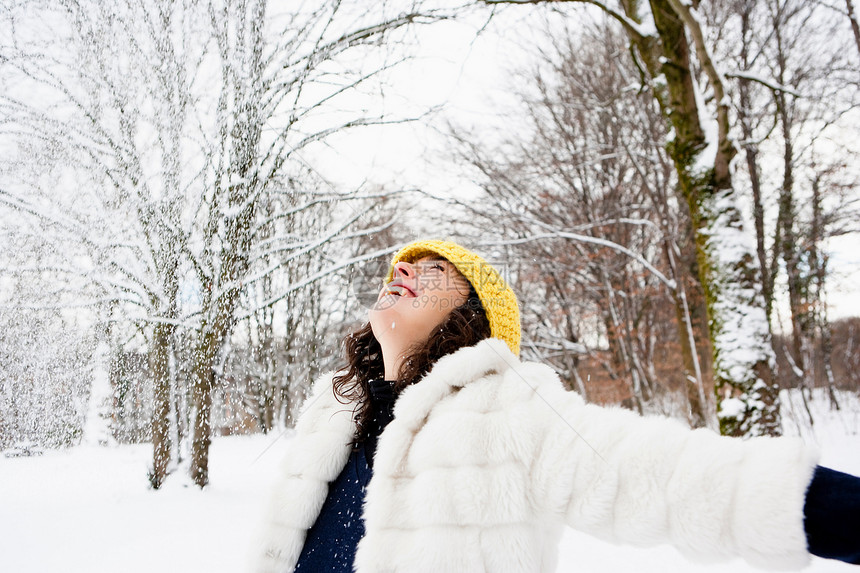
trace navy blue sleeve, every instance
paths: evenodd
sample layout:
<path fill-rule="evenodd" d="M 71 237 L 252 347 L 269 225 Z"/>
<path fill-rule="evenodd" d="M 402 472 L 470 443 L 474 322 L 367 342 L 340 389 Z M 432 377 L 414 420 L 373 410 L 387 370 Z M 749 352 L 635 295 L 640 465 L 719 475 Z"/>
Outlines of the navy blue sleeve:
<path fill-rule="evenodd" d="M 817 465 L 806 495 L 804 510 L 804 524 L 809 552 L 816 556 L 844 561 L 848 563 L 860 565 L 860 478 Z"/>

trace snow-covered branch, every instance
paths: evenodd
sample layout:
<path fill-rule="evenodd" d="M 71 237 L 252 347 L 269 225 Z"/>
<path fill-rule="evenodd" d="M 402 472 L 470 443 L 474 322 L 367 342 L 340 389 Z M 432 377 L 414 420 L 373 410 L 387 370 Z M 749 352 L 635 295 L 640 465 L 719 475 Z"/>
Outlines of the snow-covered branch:
<path fill-rule="evenodd" d="M 799 98 L 804 96 L 792 88 L 778 83 L 778 82 L 768 79 L 756 74 L 739 70 L 735 70 L 726 73 L 724 76 L 738 79 L 755 82 L 760 84 L 774 92 L 782 92 Z"/>
<path fill-rule="evenodd" d="M 561 238 L 584 243 L 606 247 L 623 254 L 635 260 L 645 268 L 670 290 L 674 290 L 676 286 L 675 281 L 668 278 L 642 256 L 623 246 L 608 240 L 596 237 L 556 230 L 550 232 L 530 235 L 522 238 L 488 242 L 487 246 L 503 246 L 514 245 L 556 238 Z"/>
<path fill-rule="evenodd" d="M 554 0 L 562 2 L 576 2 L 593 5 L 601 10 L 621 24 L 629 34 L 637 38 L 642 39 L 653 36 L 652 32 L 638 22 L 630 18 L 625 14 L 611 7 L 607 4 L 598 0 Z M 489 5 L 506 4 L 518 4 L 522 5 L 533 4 L 544 4 L 551 0 L 480 0 L 484 3 Z"/>

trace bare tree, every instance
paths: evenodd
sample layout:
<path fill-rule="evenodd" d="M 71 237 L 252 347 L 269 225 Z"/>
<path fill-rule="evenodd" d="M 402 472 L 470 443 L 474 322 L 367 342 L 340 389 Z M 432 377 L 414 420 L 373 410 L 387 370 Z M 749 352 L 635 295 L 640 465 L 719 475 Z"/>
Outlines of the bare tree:
<path fill-rule="evenodd" d="M 177 392 L 175 364 L 191 364 L 191 476 L 200 487 L 207 483 L 213 390 L 223 350 L 240 315 L 241 293 L 297 261 L 321 255 L 329 242 L 347 242 L 376 229 L 362 220 L 372 207 L 359 193 L 327 192 L 323 199 L 304 181 L 288 181 L 290 166 L 302 163 L 299 152 L 341 130 L 387 120 L 380 110 L 356 111 L 334 107 L 340 97 L 370 83 L 379 72 L 403 59 L 385 57 L 384 42 L 392 32 L 416 23 L 433 21 L 445 15 L 404 10 L 385 4 L 373 9 L 341 1 L 299 6 L 290 14 L 268 14 L 266 1 L 163 2 L 159 0 L 129 0 L 106 8 L 93 2 L 74 2 L 58 6 L 26 5 L 4 14 L 15 31 L 42 17 L 56 26 L 54 40 L 28 42 L 27 33 L 16 34 L 4 45 L 3 70 L 24 80 L 0 100 L 11 133 L 18 139 L 64 148 L 70 167 L 89 170 L 91 201 L 72 210 L 76 217 L 65 221 L 64 197 L 45 194 L 52 209 L 37 209 L 23 185 L 0 194 L 6 205 L 37 219 L 51 219 L 75 232 L 75 243 L 87 246 L 88 265 L 73 271 L 102 287 L 102 301 L 137 307 L 137 327 L 146 335 L 154 384 L 152 485 L 158 488 L 167 473 L 175 444 Z M 310 277 L 299 277 L 244 313 L 256 313 L 352 262 L 328 257 L 330 267 L 315 269 Z M 294 212 L 324 203 L 339 205 L 325 225 L 292 227 Z M 47 95 L 45 101 L 26 101 L 32 85 Z M 295 196 L 291 207 L 272 202 L 278 193 Z M 257 231 L 275 219 L 274 235 Z M 178 328 L 189 347 L 177 347 Z M 188 351 L 190 358 L 177 360 L 176 354 Z"/>
<path fill-rule="evenodd" d="M 152 423 L 153 461 L 150 477 L 153 487 L 159 487 L 168 471 L 171 447 L 168 423 L 172 337 L 179 319 L 178 297 L 180 256 L 188 233 L 181 221 L 182 200 L 188 178 L 182 167 L 184 127 L 188 114 L 193 59 L 201 54 L 175 50 L 180 37 L 190 42 L 196 35 L 193 19 L 182 20 L 179 15 L 189 7 L 180 3 L 130 2 L 112 5 L 108 11 L 96 3 L 80 2 L 59 6 L 35 7 L 23 17 L 44 17 L 55 24 L 56 43 L 43 46 L 16 42 L 9 46 L 7 63 L 28 81 L 47 91 L 57 104 L 30 103 L 11 92 L 2 102 L 19 128 L 18 137 L 51 141 L 65 149 L 68 161 L 101 176 L 90 177 L 87 200 L 64 204 L 67 198 L 60 194 L 50 199 L 55 210 L 28 212 L 43 220 L 67 218 L 76 243 L 85 245 L 92 269 L 77 270 L 100 286 L 106 303 L 137 307 L 137 321 L 147 329 L 150 370 L 153 376 L 155 412 Z M 20 198 L 7 192 L 7 203 L 21 202 Z"/>
<path fill-rule="evenodd" d="M 647 11 L 637 2 L 623 0 L 615 7 L 599 2 L 584 2 L 596 5 L 621 25 L 629 37 L 633 56 L 651 93 L 660 107 L 673 135 L 667 145 L 675 169 L 680 194 L 689 208 L 691 225 L 697 251 L 697 272 L 708 310 L 710 337 L 713 343 L 715 382 L 721 431 L 730 435 L 778 434 L 780 430 L 779 403 L 773 373 L 774 361 L 754 247 L 744 229 L 743 218 L 737 204 L 730 166 L 737 149 L 730 136 L 730 114 L 723 73 L 711 55 L 697 6 L 675 0 L 651 0 Z M 709 95 L 704 97 L 696 71 L 702 71 Z"/>
<path fill-rule="evenodd" d="M 208 451 L 211 433 L 210 416 L 215 360 L 234 323 L 234 317 L 252 258 L 261 256 L 255 249 L 252 233 L 260 200 L 274 189 L 283 168 L 306 146 L 338 131 L 386 119 L 380 115 L 352 114 L 321 127 L 313 127 L 314 113 L 346 92 L 356 89 L 385 68 L 385 63 L 342 69 L 334 79 L 327 68 L 356 51 L 369 51 L 397 28 L 436 19 L 441 16 L 413 11 L 398 11 L 389 17 L 385 6 L 370 12 L 336 1 L 324 3 L 306 12 L 298 11 L 283 30 L 273 36 L 274 41 L 265 36 L 267 1 L 229 2 L 208 7 L 222 78 L 213 135 L 208 147 L 207 187 L 211 190 L 200 207 L 201 248 L 191 255 L 202 292 L 193 359 L 193 428 L 191 474 L 196 484 L 203 486 L 208 480 Z M 362 218 L 370 207 L 349 208 L 327 228 L 318 228 L 310 238 L 298 238 L 291 230 L 282 236 L 269 239 L 263 251 L 275 249 L 284 255 L 281 265 L 316 251 L 330 242 L 369 232 L 361 227 Z"/>
<path fill-rule="evenodd" d="M 816 347 L 829 347 L 826 321 L 821 323 L 818 311 L 827 307 L 824 298 L 826 257 L 821 245 L 835 223 L 821 198 L 823 193 L 813 160 L 827 133 L 837 131 L 843 115 L 855 105 L 851 62 L 844 49 L 847 38 L 841 16 L 831 13 L 821 3 L 798 1 L 759 3 L 742 1 L 728 4 L 728 10 L 715 8 L 709 16 L 711 26 L 719 25 L 725 36 L 740 36 L 739 70 L 730 74 L 736 80 L 735 105 L 742 134 L 740 142 L 746 157 L 746 174 L 752 186 L 758 257 L 763 269 L 763 285 L 769 317 L 773 306 L 776 279 L 784 268 L 792 334 L 784 349 L 780 343 L 775 350 L 787 358 L 781 378 L 805 389 L 802 394 L 805 401 L 809 398 L 819 370 L 829 371 L 828 361 L 816 356 Z M 776 201 L 777 211 L 772 231 L 765 224 L 767 199 Z M 778 154 L 781 167 L 778 173 L 768 173 L 768 168 Z M 726 42 L 728 49 L 722 57 L 730 61 L 736 59 L 734 46 Z M 740 15 L 740 29 L 736 31 L 731 16 Z M 851 152 L 844 149 L 832 154 L 837 157 Z"/>

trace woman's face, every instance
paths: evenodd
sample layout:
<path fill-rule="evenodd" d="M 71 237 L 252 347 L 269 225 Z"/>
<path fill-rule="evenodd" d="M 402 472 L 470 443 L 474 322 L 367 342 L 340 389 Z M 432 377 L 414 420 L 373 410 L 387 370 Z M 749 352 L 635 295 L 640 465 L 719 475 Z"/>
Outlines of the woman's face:
<path fill-rule="evenodd" d="M 375 304 L 370 310 L 369 317 L 374 335 L 384 348 L 390 342 L 395 343 L 394 347 L 404 349 L 426 340 L 435 327 L 443 323 L 453 309 L 465 303 L 468 298 L 470 287 L 467 279 L 458 271 L 454 265 L 441 257 L 427 256 L 410 263 L 402 262 L 395 263 L 392 281 L 383 286 Z"/>

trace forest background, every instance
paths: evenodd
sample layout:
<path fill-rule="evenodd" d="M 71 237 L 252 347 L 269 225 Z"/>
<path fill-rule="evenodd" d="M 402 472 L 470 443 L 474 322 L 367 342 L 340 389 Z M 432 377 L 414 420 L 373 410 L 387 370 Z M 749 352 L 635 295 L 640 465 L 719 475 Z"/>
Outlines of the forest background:
<path fill-rule="evenodd" d="M 341 339 L 362 321 L 395 249 L 420 235 L 450 237 L 473 247 L 502 269 L 521 299 L 524 357 L 550 363 L 568 386 L 591 401 L 677 417 L 734 436 L 778 434 L 783 426 L 779 390 L 799 388 L 807 424 L 814 424 L 813 389 L 839 409 L 841 392 L 860 393 L 860 319 L 857 315 L 858 230 L 860 34 L 852 0 L 542 2 L 279 2 L 260 0 L 150 0 L 22 2 L 3 0 L 0 20 L 0 451 L 15 457 L 80 444 L 152 443 L 149 485 L 159 489 L 172 474 L 185 471 L 201 488 L 209 483 L 209 449 L 215 435 L 278 432 L 290 426 L 313 378 L 339 364 Z"/>

